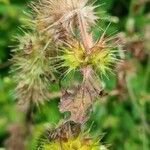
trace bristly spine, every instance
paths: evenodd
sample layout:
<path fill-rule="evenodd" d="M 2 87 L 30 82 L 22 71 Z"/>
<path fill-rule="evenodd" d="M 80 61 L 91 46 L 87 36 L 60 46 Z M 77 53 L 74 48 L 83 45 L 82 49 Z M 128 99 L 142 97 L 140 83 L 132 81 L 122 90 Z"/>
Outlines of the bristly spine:
<path fill-rule="evenodd" d="M 45 47 L 46 43 L 45 44 L 46 38 L 34 33 L 35 34 L 29 33 L 24 33 L 24 35 L 22 36 L 18 36 L 16 40 L 18 44 L 13 50 L 13 56 L 12 60 L 13 64 L 12 69 L 13 77 L 17 85 L 16 84 L 15 94 L 16 98 L 21 105 L 25 105 L 25 104 L 29 105 L 31 101 L 35 104 L 37 105 L 44 102 L 45 99 L 48 99 L 49 91 L 50 78 L 52 75 L 52 69 L 50 63 L 50 59 L 52 52 L 52 48 L 51 46 Z"/>

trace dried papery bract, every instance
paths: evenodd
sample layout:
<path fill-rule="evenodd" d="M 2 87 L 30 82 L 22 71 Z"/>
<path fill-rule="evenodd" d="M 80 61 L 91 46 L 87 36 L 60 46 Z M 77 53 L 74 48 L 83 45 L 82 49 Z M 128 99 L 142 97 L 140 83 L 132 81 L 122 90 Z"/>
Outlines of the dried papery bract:
<path fill-rule="evenodd" d="M 77 28 L 78 24 L 78 19 L 77 15 L 79 14 L 86 20 L 86 24 L 89 26 L 94 25 L 97 19 L 96 12 L 95 14 L 94 10 L 96 7 L 89 3 L 88 4 L 88 0 L 43 0 L 41 2 L 34 4 L 31 6 L 35 12 L 35 23 L 39 31 L 40 30 L 42 32 L 46 31 L 47 32 L 45 33 L 52 34 L 56 40 L 60 40 L 58 39 L 65 40 L 62 38 L 64 38 L 74 30 L 74 28 Z"/>
<path fill-rule="evenodd" d="M 18 43 L 18 46 L 14 49 L 14 53 L 12 61 L 13 61 L 13 65 L 12 69 L 14 80 L 16 81 L 17 85 L 15 91 L 16 98 L 20 104 L 25 106 L 26 104 L 29 105 L 31 101 L 32 103 L 37 105 L 44 102 L 44 100 L 46 100 L 49 93 L 49 87 L 50 79 L 52 75 L 50 64 L 50 55 L 52 50 L 50 46 L 45 47 L 46 43 L 45 44 L 46 39 L 37 34 L 24 33 L 26 34 L 22 37 L 19 36 L 17 39 Z"/>

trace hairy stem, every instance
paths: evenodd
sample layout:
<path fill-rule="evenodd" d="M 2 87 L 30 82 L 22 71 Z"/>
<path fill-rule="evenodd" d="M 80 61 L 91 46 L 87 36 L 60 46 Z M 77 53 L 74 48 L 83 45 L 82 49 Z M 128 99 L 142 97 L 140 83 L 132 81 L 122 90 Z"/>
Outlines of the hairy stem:
<path fill-rule="evenodd" d="M 92 38 L 89 34 L 87 30 L 88 26 L 87 28 L 87 24 L 84 18 L 81 13 L 78 13 L 79 28 L 80 32 L 81 40 L 82 40 L 85 51 L 85 52 L 87 55 L 90 54 L 90 50 L 92 47 L 93 43 Z M 89 74 L 91 74 L 91 68 L 90 68 L 87 66 L 83 68 L 81 68 L 81 72 L 83 76 L 84 81 L 83 82 L 88 78 Z"/>
<path fill-rule="evenodd" d="M 90 52 L 90 48 L 92 47 L 92 41 L 88 32 L 87 29 L 86 21 L 85 20 L 81 14 L 82 13 L 78 13 L 79 28 L 82 42 L 83 42 L 84 47 L 87 54 L 91 53 Z"/>

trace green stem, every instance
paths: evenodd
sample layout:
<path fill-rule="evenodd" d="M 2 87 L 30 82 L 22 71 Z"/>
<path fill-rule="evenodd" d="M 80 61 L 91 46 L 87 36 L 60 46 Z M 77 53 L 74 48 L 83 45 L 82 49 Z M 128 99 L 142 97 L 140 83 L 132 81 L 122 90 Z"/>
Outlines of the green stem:
<path fill-rule="evenodd" d="M 149 80 L 150 74 L 150 55 L 149 53 L 148 61 L 147 65 L 146 70 L 144 81 L 144 86 L 143 86 L 145 91 L 146 90 L 147 90 Z"/>
<path fill-rule="evenodd" d="M 134 16 L 133 8 L 135 1 L 136 0 L 131 0 L 129 8 L 129 15 L 127 16 L 132 17 Z"/>

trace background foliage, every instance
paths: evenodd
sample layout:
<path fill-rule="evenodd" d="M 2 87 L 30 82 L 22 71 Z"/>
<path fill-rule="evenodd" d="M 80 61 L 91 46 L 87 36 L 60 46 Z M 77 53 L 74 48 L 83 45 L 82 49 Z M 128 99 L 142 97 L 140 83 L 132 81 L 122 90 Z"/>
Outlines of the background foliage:
<path fill-rule="evenodd" d="M 102 140 L 106 145 L 110 145 L 110 149 L 119 150 L 150 150 L 150 77 L 150 43 L 149 45 L 150 37 L 150 2 L 143 0 L 97 0 L 96 4 L 104 4 L 96 10 L 101 14 L 102 21 L 100 19 L 99 25 L 105 29 L 110 20 L 112 23 L 107 32 L 109 34 L 117 30 L 119 32 L 126 34 L 128 41 L 137 41 L 133 43 L 127 44 L 126 58 L 133 62 L 128 66 L 134 69 L 127 69 L 126 81 L 124 84 L 126 90 L 122 97 L 114 96 L 109 96 L 101 100 L 94 105 L 91 114 L 90 120 L 88 121 L 87 126 L 91 126 L 92 123 L 91 133 L 95 135 L 97 134 L 103 136 Z M 10 66 L 10 62 L 8 61 L 11 57 L 10 46 L 14 44 L 12 40 L 14 35 L 20 33 L 20 29 L 18 27 L 25 23 L 23 10 L 27 10 L 27 3 L 30 1 L 24 0 L 0 0 L 0 147 L 3 148 L 9 135 L 10 125 L 17 122 L 23 122 L 23 113 L 18 113 L 15 100 L 13 94 L 14 84 L 11 75 L 9 74 Z M 58 98 L 53 101 L 47 102 L 35 110 L 34 114 L 33 131 L 32 137 L 29 137 L 27 144 L 27 149 L 34 149 L 39 134 L 43 131 L 45 126 L 54 126 L 61 118 L 62 114 L 60 114 L 57 107 L 59 100 Z M 111 92 L 116 86 L 116 77 L 111 75 L 110 80 L 106 79 L 106 89 Z M 140 40 L 142 43 L 142 50 L 139 56 L 135 55 L 134 51 L 141 48 Z M 54 85 L 50 88 L 54 91 L 59 91 L 58 85 Z M 99 36 L 99 29 L 95 27 L 95 36 Z M 143 54 L 144 58 L 140 59 Z"/>

